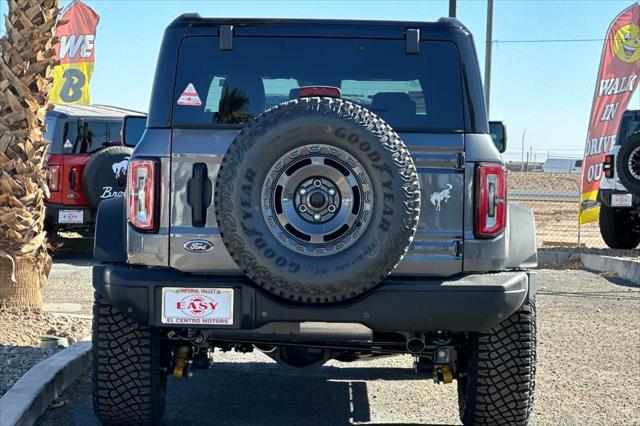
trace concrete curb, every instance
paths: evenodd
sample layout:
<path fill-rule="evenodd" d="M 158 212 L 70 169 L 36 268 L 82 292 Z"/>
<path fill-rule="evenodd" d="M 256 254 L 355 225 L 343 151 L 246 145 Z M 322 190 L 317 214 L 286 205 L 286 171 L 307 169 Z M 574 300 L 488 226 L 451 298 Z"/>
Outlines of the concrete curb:
<path fill-rule="evenodd" d="M 622 278 L 628 280 L 632 283 L 640 285 L 640 262 L 638 261 L 615 257 L 590 254 L 581 254 L 580 257 L 585 268 L 600 272 L 610 272 L 615 273 Z"/>
<path fill-rule="evenodd" d="M 47 408 L 52 401 L 62 394 L 64 390 L 83 374 L 89 368 L 91 353 L 91 341 L 83 340 L 70 347 L 59 352 L 47 359 L 42 361 L 33 367 L 9 389 L 0 400 L 0 426 L 24 426 L 32 425 Z"/>
<path fill-rule="evenodd" d="M 570 260 L 580 259 L 580 254 L 571 251 L 563 250 L 549 250 L 547 249 L 538 251 L 538 268 L 551 267 L 556 267 L 565 263 Z"/>

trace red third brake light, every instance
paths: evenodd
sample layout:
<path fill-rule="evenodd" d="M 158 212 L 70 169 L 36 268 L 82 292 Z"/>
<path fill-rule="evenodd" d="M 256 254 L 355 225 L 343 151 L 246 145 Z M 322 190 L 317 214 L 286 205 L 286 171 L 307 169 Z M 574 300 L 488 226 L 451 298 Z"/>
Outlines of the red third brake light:
<path fill-rule="evenodd" d="M 127 190 L 127 218 L 130 224 L 139 230 L 152 232 L 156 230 L 156 178 L 156 161 L 152 160 L 132 160 L 129 164 Z"/>
<path fill-rule="evenodd" d="M 492 238 L 503 232 L 506 226 L 507 218 L 507 192 L 506 171 L 504 166 L 500 164 L 490 163 L 480 163 L 476 169 L 476 180 L 475 178 L 476 191 L 475 234 L 477 238 Z"/>
<path fill-rule="evenodd" d="M 320 96 L 336 98 L 341 98 L 341 92 L 339 88 L 330 86 L 307 86 L 299 88 L 299 97 L 309 97 Z"/>

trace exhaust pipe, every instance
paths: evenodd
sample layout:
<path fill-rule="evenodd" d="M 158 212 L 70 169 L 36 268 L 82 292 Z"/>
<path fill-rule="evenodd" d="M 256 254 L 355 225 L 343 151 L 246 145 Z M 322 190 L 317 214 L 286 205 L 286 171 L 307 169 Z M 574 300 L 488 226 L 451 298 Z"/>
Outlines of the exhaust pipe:
<path fill-rule="evenodd" d="M 407 337 L 406 346 L 409 353 L 415 354 L 422 353 L 426 346 L 423 334 L 414 333 L 416 334 L 411 334 Z"/>

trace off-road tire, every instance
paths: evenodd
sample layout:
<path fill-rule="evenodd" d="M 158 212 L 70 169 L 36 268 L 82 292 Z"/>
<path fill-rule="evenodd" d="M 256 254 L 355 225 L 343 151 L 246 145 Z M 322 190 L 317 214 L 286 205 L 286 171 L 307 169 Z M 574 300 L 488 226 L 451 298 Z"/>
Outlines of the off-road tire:
<path fill-rule="evenodd" d="M 637 195 L 640 195 L 640 179 L 637 174 L 640 173 L 640 166 L 638 157 L 640 154 L 640 132 L 636 132 L 630 136 L 621 143 L 620 148 L 615 158 L 616 170 L 618 178 L 627 190 Z M 633 155 L 636 160 L 636 164 L 635 177 L 629 167 L 629 158 Z"/>
<path fill-rule="evenodd" d="M 599 225 L 602 238 L 608 247 L 615 249 L 635 249 L 640 243 L 640 213 L 635 209 L 614 208 L 603 205 L 600 207 L 599 220 Z"/>
<path fill-rule="evenodd" d="M 167 378 L 160 368 L 161 353 L 158 331 L 141 326 L 127 317 L 106 301 L 99 294 L 95 293 L 94 306 L 92 362 L 93 405 L 95 414 L 103 425 L 154 425 L 159 423 L 164 413 Z"/>
<path fill-rule="evenodd" d="M 318 97 L 297 99 L 276 106 L 266 111 L 246 126 L 229 147 L 224 157 L 216 180 L 215 197 L 216 217 L 223 241 L 230 255 L 249 278 L 269 292 L 285 299 L 316 304 L 337 302 L 360 295 L 379 283 L 394 269 L 408 250 L 417 228 L 420 209 L 420 188 L 418 174 L 409 151 L 395 131 L 377 115 L 358 105 L 344 100 Z M 357 241 L 340 252 L 319 257 L 305 254 L 285 245 L 273 235 L 261 211 L 263 186 L 267 175 L 279 158 L 291 151 L 309 144 L 335 147 L 358 161 L 369 176 L 374 201 L 367 227 L 360 233 Z M 390 214 L 383 206 L 389 199 L 393 200 Z M 388 229 L 379 230 L 381 221 L 388 219 Z M 393 188 L 382 188 L 389 181 Z M 339 129 L 346 129 L 344 135 L 339 135 Z"/>
<path fill-rule="evenodd" d="M 466 367 L 465 375 L 458 379 L 458 390 L 460 417 L 464 425 L 524 425 L 528 422 L 532 409 L 534 397 L 536 360 L 536 313 L 535 304 L 533 300 L 511 316 L 490 330 L 471 334 L 468 349 L 465 355 Z"/>

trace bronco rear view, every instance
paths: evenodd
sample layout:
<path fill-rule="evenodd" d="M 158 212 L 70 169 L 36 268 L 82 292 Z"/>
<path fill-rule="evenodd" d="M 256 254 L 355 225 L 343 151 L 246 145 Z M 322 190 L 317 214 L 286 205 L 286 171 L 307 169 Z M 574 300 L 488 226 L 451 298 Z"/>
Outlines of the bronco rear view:
<path fill-rule="evenodd" d="M 531 210 L 507 203 L 507 175 L 503 160 L 490 135 L 475 49 L 470 32 L 454 18 L 433 22 L 213 19 L 183 14 L 165 32 L 155 78 L 146 131 L 130 158 L 126 198 L 101 202 L 96 227 L 94 282 L 95 288 L 93 370 L 95 412 L 104 424 L 150 424 L 159 422 L 163 414 L 167 377 L 184 378 L 216 361 L 214 350 L 261 351 L 286 368 L 317 367 L 332 359 L 347 362 L 382 356 L 412 354 L 416 373 L 442 383 L 457 382 L 461 420 L 466 424 L 526 424 L 532 410 L 535 368 L 535 293 L 537 289 L 535 229 Z"/>

